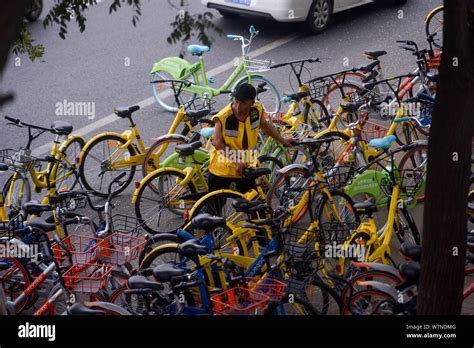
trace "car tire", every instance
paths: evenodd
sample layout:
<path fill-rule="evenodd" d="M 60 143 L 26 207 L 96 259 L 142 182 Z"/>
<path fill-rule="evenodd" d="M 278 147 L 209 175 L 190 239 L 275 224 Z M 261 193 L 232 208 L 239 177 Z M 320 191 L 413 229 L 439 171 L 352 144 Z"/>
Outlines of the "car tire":
<path fill-rule="evenodd" d="M 221 10 L 219 10 L 219 12 L 224 18 L 229 19 L 233 19 L 238 17 L 239 15 L 235 13 L 230 12 Z"/>
<path fill-rule="evenodd" d="M 394 4 L 397 5 L 404 5 L 406 4 L 408 0 L 394 0 Z"/>
<path fill-rule="evenodd" d="M 305 27 L 306 31 L 312 34 L 316 34 L 320 33 L 326 29 L 329 24 L 332 15 L 333 7 L 333 0 L 314 0 L 310 8 L 307 18 L 305 22 Z"/>

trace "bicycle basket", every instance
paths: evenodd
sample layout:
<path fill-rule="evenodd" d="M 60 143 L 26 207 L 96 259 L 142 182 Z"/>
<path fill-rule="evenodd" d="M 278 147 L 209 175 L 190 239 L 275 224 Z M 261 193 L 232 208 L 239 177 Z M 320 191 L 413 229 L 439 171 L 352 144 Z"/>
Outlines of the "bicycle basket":
<path fill-rule="evenodd" d="M 336 189 L 345 187 L 349 184 L 355 172 L 353 167 L 349 166 L 336 166 L 338 167 L 333 167 L 327 170 L 324 175 L 326 185 L 328 189 Z"/>
<path fill-rule="evenodd" d="M 15 236 L 18 232 L 22 232 L 25 231 L 25 227 L 23 221 L 22 215 L 20 213 L 18 216 L 14 218 L 9 221 L 0 221 L 0 238 L 5 238 L 9 240 L 15 237 Z"/>
<path fill-rule="evenodd" d="M 135 217 L 120 214 L 116 214 L 111 217 L 111 231 L 114 233 L 118 233 L 127 235 L 139 238 L 145 235 L 145 231 L 143 227 L 143 223 L 142 223 Z"/>
<path fill-rule="evenodd" d="M 101 265 L 95 264 L 86 264 L 84 265 L 74 265 L 63 274 L 63 278 L 65 285 L 71 292 L 78 293 L 96 293 L 104 287 L 106 286 L 112 271 L 113 266 L 102 264 Z"/>
<path fill-rule="evenodd" d="M 318 81 L 313 81 L 308 83 L 308 85 L 311 97 L 315 99 L 320 99 L 324 97 L 328 94 L 329 90 L 330 81 L 328 80 L 316 80 Z"/>
<path fill-rule="evenodd" d="M 247 71 L 247 72 L 251 73 L 266 72 L 270 70 L 270 67 L 272 63 L 273 62 L 269 60 L 265 60 L 255 59 L 245 58 L 244 61 Z"/>
<path fill-rule="evenodd" d="M 270 298 L 264 294 L 256 292 L 241 287 L 237 287 L 225 291 L 211 297 L 211 301 L 213 305 L 213 312 L 219 315 L 262 315 L 270 302 Z"/>
<path fill-rule="evenodd" d="M 322 250 L 325 257 L 331 255 L 331 251 L 337 252 L 330 248 L 336 247 L 343 244 L 347 239 L 358 227 L 358 223 L 346 222 L 332 221 L 330 222 L 325 222 L 320 224 L 319 236 Z M 336 256 L 335 253 L 333 258 L 337 258 L 337 254 Z M 325 252 L 328 251 L 328 253 Z"/>
<path fill-rule="evenodd" d="M 67 197 L 61 198 L 60 196 L 59 203 L 59 207 L 64 211 L 66 211 L 71 212 L 76 210 L 85 208 L 87 205 L 87 196 L 83 195 L 78 195 L 75 197 Z"/>
<path fill-rule="evenodd" d="M 97 260 L 99 254 L 99 250 L 98 248 L 102 246 L 103 240 L 101 239 L 79 235 L 71 235 L 61 240 L 62 246 L 56 242 L 51 247 L 54 257 L 60 266 L 61 267 L 92 263 Z M 72 265 L 69 263 L 69 254 L 71 255 Z"/>
<path fill-rule="evenodd" d="M 146 242 L 146 239 L 134 237 L 127 234 L 115 233 L 104 239 L 99 252 L 99 257 L 103 262 L 114 265 L 122 265 L 129 263 L 137 258 L 144 247 Z"/>
<path fill-rule="evenodd" d="M 293 278 L 303 277 L 312 273 L 317 267 L 315 267 L 315 260 L 317 262 L 319 251 L 315 249 L 320 247 L 316 232 L 311 232 L 292 226 L 291 226 L 283 236 L 282 241 L 282 249 L 284 257 L 284 261 L 286 268 L 286 272 Z"/>
<path fill-rule="evenodd" d="M 41 166 L 39 159 L 35 158 L 36 157 L 31 156 L 31 150 L 23 149 L 18 150 L 8 149 L 4 149 L 0 151 L 0 162 L 10 166 L 13 170 L 21 172 L 25 172 L 33 168 Z"/>
<path fill-rule="evenodd" d="M 361 136 L 363 141 L 369 142 L 374 139 L 384 138 L 390 128 L 371 121 L 367 120 L 363 126 L 362 129 Z"/>
<path fill-rule="evenodd" d="M 421 169 L 406 169 L 400 172 L 401 184 L 402 192 L 406 194 L 409 197 L 413 198 L 419 195 L 422 187 L 425 181 L 425 170 Z"/>
<path fill-rule="evenodd" d="M 270 300 L 276 302 L 280 302 L 283 297 L 288 286 L 287 284 L 281 281 L 271 277 L 268 277 L 264 279 L 257 277 L 252 278 L 250 277 L 245 278 L 245 283 L 241 287 L 245 288 L 252 291 L 268 296 Z"/>

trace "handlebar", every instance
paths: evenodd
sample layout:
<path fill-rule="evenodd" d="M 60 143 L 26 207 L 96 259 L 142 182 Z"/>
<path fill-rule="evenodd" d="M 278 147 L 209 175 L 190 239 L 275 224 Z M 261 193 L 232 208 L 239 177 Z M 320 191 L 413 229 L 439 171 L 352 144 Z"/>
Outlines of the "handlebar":
<path fill-rule="evenodd" d="M 3 117 L 8 121 L 17 126 L 21 127 L 25 127 L 33 129 L 36 129 L 45 132 L 51 132 L 52 134 L 53 130 L 50 128 L 46 128 L 30 124 L 23 122 L 19 119 L 12 118 L 8 116 Z"/>
<path fill-rule="evenodd" d="M 308 58 L 306 59 L 298 60 L 277 64 L 270 66 L 270 69 L 274 69 L 290 65 L 308 62 L 309 63 L 321 63 L 321 60 L 318 58 Z"/>

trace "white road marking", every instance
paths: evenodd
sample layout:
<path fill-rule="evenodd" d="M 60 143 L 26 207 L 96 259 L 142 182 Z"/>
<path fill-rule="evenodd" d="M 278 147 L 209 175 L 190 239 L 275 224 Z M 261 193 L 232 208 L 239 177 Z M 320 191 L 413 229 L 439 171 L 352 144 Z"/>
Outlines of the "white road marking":
<path fill-rule="evenodd" d="M 268 44 L 254 51 L 249 54 L 250 58 L 255 58 L 297 39 L 301 35 L 297 34 L 292 34 Z M 117 116 L 115 114 L 111 114 L 74 132 L 73 134 L 82 136 L 82 137 L 112 123 L 117 120 Z M 216 76 L 234 67 L 234 60 L 213 69 L 206 74 L 209 76 Z M 32 155 L 37 157 L 47 153 L 51 150 L 52 142 L 50 142 L 37 148 L 32 153 Z M 156 103 L 154 97 L 150 97 L 132 105 L 139 105 L 141 109 L 143 109 Z M 169 92 L 162 92 L 159 96 L 164 98 L 172 94 Z"/>

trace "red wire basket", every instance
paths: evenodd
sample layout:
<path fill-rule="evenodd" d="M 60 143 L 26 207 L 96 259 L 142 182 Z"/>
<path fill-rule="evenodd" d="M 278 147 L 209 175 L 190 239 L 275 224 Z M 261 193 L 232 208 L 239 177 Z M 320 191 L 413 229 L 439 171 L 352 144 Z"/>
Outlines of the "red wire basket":
<path fill-rule="evenodd" d="M 72 259 L 72 265 L 69 262 L 68 252 L 60 245 L 57 242 L 52 245 L 53 256 L 61 267 L 71 266 L 81 264 L 81 265 L 93 263 L 97 260 L 99 252 L 98 247 L 103 244 L 103 240 L 98 238 L 79 235 L 71 235 L 61 240 L 62 245 L 65 246 L 71 255 Z"/>
<path fill-rule="evenodd" d="M 113 233 L 113 234 L 104 239 L 100 247 L 100 251 L 99 258 L 106 263 L 116 265 L 123 265 L 137 259 L 140 253 L 143 249 L 146 243 L 146 239 L 120 233 Z"/>
<path fill-rule="evenodd" d="M 107 283 L 111 274 L 113 267 L 112 265 L 100 264 L 102 265 L 94 264 L 88 264 L 84 265 L 74 265 L 63 274 L 65 285 L 72 293 L 96 293 L 104 287 Z"/>
<path fill-rule="evenodd" d="M 364 141 L 369 142 L 374 139 L 382 138 L 386 135 L 389 128 L 387 127 L 371 121 L 367 120 L 363 126 L 361 136 Z"/>
<path fill-rule="evenodd" d="M 274 278 L 269 277 L 264 279 L 256 277 L 258 278 L 246 278 L 246 284 L 244 285 L 247 289 L 257 293 L 259 293 L 269 297 L 271 301 L 280 302 L 285 294 L 286 290 L 288 286 L 287 284 Z"/>
<path fill-rule="evenodd" d="M 270 297 L 263 294 L 240 287 L 236 287 L 225 291 L 210 298 L 213 305 L 213 312 L 219 315 L 230 315 L 234 316 L 241 315 L 263 315 L 265 310 L 271 301 Z"/>

